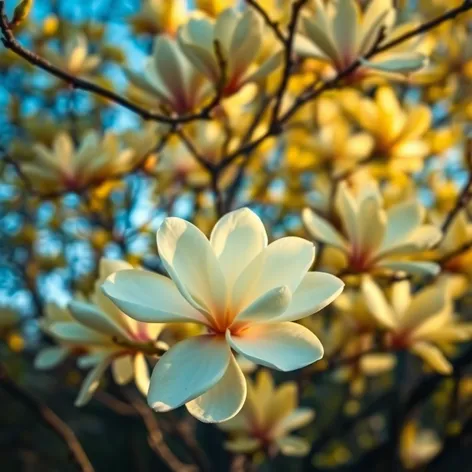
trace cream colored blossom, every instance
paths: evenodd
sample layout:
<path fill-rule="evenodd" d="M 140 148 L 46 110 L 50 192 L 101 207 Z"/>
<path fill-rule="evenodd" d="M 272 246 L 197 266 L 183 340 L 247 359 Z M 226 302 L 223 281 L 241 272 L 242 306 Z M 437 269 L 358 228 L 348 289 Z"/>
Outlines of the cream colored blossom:
<path fill-rule="evenodd" d="M 362 67 L 354 73 L 356 77 L 362 78 L 368 73 L 376 72 L 399 73 L 408 73 L 421 69 L 426 63 L 426 57 L 412 48 L 411 42 L 405 42 L 380 54 L 376 54 L 371 60 L 366 60 L 366 56 L 377 46 L 381 46 L 415 27 L 411 25 L 403 25 L 394 29 L 396 13 L 391 0 L 371 0 L 363 12 L 356 0 L 339 0 L 323 4 L 322 0 L 314 0 L 316 7 L 316 12 L 313 18 L 307 15 L 303 17 L 303 34 L 297 37 L 296 46 L 297 52 L 303 56 L 312 57 L 331 64 L 336 71 L 340 72 L 346 69 L 358 60 L 362 60 Z"/>
<path fill-rule="evenodd" d="M 389 302 L 383 291 L 372 279 L 365 277 L 362 283 L 362 291 L 370 311 L 380 325 L 387 331 L 386 340 L 387 345 L 394 349 L 407 349 L 423 359 L 430 367 L 442 374 L 451 374 L 452 366 L 445 356 L 443 351 L 457 343 L 468 341 L 472 338 L 472 325 L 458 321 L 454 315 L 452 300 L 445 284 L 437 283 L 421 290 L 412 295 L 410 282 L 406 280 L 393 284 Z"/>
<path fill-rule="evenodd" d="M 339 185 L 335 200 L 335 208 L 341 224 L 339 229 L 310 209 L 304 209 L 302 216 L 305 226 L 313 239 L 336 249 L 343 268 L 349 272 L 358 273 L 380 270 L 416 274 L 436 274 L 440 267 L 434 263 L 415 260 L 423 251 L 435 245 L 441 239 L 441 231 L 436 226 L 422 223 L 425 216 L 425 210 L 418 201 L 412 200 L 395 205 L 387 210 L 383 209 L 383 201 L 377 186 L 373 182 L 367 183 L 356 197 L 350 190 L 344 181 Z"/>
<path fill-rule="evenodd" d="M 226 422 L 220 424 L 219 428 L 231 435 L 231 439 L 225 442 L 225 448 L 235 453 L 251 453 L 263 448 L 268 448 L 289 456 L 304 456 L 309 452 L 310 446 L 309 442 L 304 438 L 289 434 L 294 430 L 304 427 L 312 421 L 315 415 L 314 411 L 310 408 L 303 407 L 297 408 L 298 401 L 297 396 L 297 386 L 295 382 L 287 382 L 275 388 L 271 374 L 265 370 L 260 370 L 257 375 L 254 383 L 247 378 L 247 400 L 242 410 L 233 418 Z"/>
<path fill-rule="evenodd" d="M 165 36 L 159 36 L 155 38 L 153 54 L 146 61 L 142 74 L 128 69 L 125 72 L 132 86 L 130 93 L 133 97 L 141 102 L 167 109 L 178 114 L 190 113 L 200 106 L 211 92 L 210 84 L 204 80 L 203 76 L 189 61 L 183 53 L 180 45 L 172 38 Z"/>
<path fill-rule="evenodd" d="M 102 137 L 94 131 L 88 131 L 81 140 L 80 144 L 76 147 L 70 135 L 64 132 L 59 133 L 56 137 L 51 148 L 39 143 L 34 146 L 35 159 L 21 165 L 22 171 L 30 180 L 33 186 L 41 191 L 50 192 L 67 190 L 72 191 L 79 190 L 85 186 L 94 183 L 98 183 L 131 170 L 138 156 L 130 149 L 121 149 L 119 137 L 112 133 L 107 133 Z"/>
<path fill-rule="evenodd" d="M 226 96 L 234 94 L 240 90 L 245 84 L 258 81 L 265 77 L 280 65 L 282 56 L 277 51 L 261 65 L 256 65 L 257 58 L 262 49 L 263 35 L 263 25 L 260 16 L 250 8 L 242 13 L 234 9 L 226 9 L 214 21 L 209 18 L 193 18 L 185 25 L 180 28 L 178 34 L 178 40 L 184 53 L 197 69 L 207 77 L 215 86 L 219 85 L 222 73 L 225 77 L 224 92 Z M 219 47 L 225 66 L 222 72 L 216 48 Z"/>
<path fill-rule="evenodd" d="M 68 72 L 73 75 L 85 75 L 93 73 L 97 69 L 101 62 L 100 56 L 93 54 L 89 56 L 88 49 L 88 42 L 86 36 L 80 33 L 74 35 L 64 43 L 64 52 L 58 52 L 50 48 L 44 48 L 41 52 L 44 58 L 56 66 Z"/>
<path fill-rule="evenodd" d="M 129 270 L 133 267 L 126 262 L 103 259 L 100 262 L 100 276 L 96 283 L 94 292 L 89 303 L 83 300 L 73 300 L 66 309 L 49 306 L 43 328 L 59 345 L 41 350 L 35 361 L 36 367 L 44 369 L 54 367 L 70 354 L 74 353 L 78 356 L 78 365 L 83 368 L 92 368 L 84 380 L 76 402 L 76 406 L 81 406 L 88 402 L 97 388 L 101 377 L 108 367 L 110 367 L 115 381 L 119 384 L 125 384 L 133 380 L 143 394 L 147 394 L 149 383 L 149 369 L 144 353 L 157 349 L 156 339 L 165 325 L 159 324 L 144 324 L 131 319 L 119 310 L 102 292 L 100 287 L 106 277 L 117 271 Z"/>
<path fill-rule="evenodd" d="M 209 241 L 197 227 L 180 218 L 166 218 L 157 234 L 157 244 L 161 260 L 172 279 L 150 272 L 134 270 L 117 272 L 106 281 L 102 288 L 109 298 L 127 314 L 142 322 L 190 322 L 205 325 L 208 334 L 191 338 L 174 345 L 159 361 L 153 371 L 148 399 L 149 404 L 154 410 L 163 412 L 185 405 L 190 413 L 204 422 L 221 422 L 236 416 L 246 399 L 246 381 L 232 354 L 232 349 L 255 363 L 284 371 L 299 369 L 319 360 L 323 355 L 323 348 L 317 337 L 306 328 L 293 322 L 320 310 L 333 301 L 343 289 L 342 281 L 327 273 L 308 272 L 314 260 L 314 248 L 310 242 L 296 237 L 282 238 L 268 245 L 267 235 L 261 220 L 249 209 L 241 209 L 223 216 L 214 227 Z"/>

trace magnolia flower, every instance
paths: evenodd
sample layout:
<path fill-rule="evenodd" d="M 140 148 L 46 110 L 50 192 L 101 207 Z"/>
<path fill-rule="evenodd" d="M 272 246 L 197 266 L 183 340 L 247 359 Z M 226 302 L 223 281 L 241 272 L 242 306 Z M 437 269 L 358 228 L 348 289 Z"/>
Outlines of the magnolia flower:
<path fill-rule="evenodd" d="M 257 375 L 255 384 L 247 378 L 247 399 L 245 405 L 238 415 L 226 422 L 220 424 L 219 428 L 230 434 L 234 438 L 225 442 L 226 449 L 236 453 L 252 453 L 259 449 L 267 449 L 277 453 L 278 449 L 282 454 L 290 456 L 304 456 L 309 452 L 310 446 L 306 439 L 289 434 L 294 430 L 304 427 L 312 421 L 315 415 L 312 409 L 303 407 L 297 409 L 297 385 L 293 382 L 286 382 L 275 389 L 272 377 L 268 371 L 260 370 Z"/>
<path fill-rule="evenodd" d="M 232 354 L 232 349 L 253 362 L 283 371 L 299 369 L 320 359 L 323 355 L 323 348 L 317 337 L 307 329 L 293 322 L 322 309 L 334 300 L 343 289 L 343 282 L 330 274 L 307 272 L 314 260 L 314 248 L 310 242 L 296 237 L 283 238 L 267 245 L 267 235 L 260 219 L 250 209 L 242 209 L 230 213 L 221 218 L 214 227 L 209 241 L 199 229 L 187 221 L 177 218 L 166 218 L 157 234 L 157 244 L 161 260 L 172 279 L 154 273 L 138 270 L 120 271 L 108 278 L 102 287 L 107 296 L 122 310 L 130 316 L 142 322 L 190 322 L 205 325 L 208 334 L 187 339 L 173 346 L 159 361 L 153 371 L 148 398 L 149 405 L 156 411 L 164 412 L 185 405 L 192 415 L 204 422 L 220 422 L 230 419 L 239 412 L 246 398 L 246 381 Z"/>
<path fill-rule="evenodd" d="M 282 56 L 278 53 L 274 54 L 260 66 L 255 65 L 263 40 L 263 26 L 261 18 L 251 8 L 241 13 L 234 9 L 227 9 L 220 14 L 214 22 L 209 18 L 194 18 L 180 28 L 178 34 L 178 40 L 185 55 L 215 86 L 219 85 L 221 74 L 225 76 L 224 93 L 226 97 L 237 92 L 246 84 L 260 80 L 275 70 L 281 62 Z M 218 46 L 225 64 L 225 68 L 222 72 L 217 52 Z"/>
<path fill-rule="evenodd" d="M 46 192 L 67 190 L 68 191 L 76 191 L 92 183 L 98 183 L 130 170 L 135 163 L 136 154 L 130 149 L 121 150 L 119 136 L 108 132 L 102 139 L 95 131 L 89 131 L 84 137 L 76 150 L 71 135 L 64 132 L 59 133 L 55 138 L 51 149 L 42 144 L 36 144 L 33 149 L 35 154 L 35 160 L 21 165 L 22 171 L 31 181 L 34 186 L 40 190 Z"/>
<path fill-rule="evenodd" d="M 62 53 L 57 52 L 49 48 L 45 48 L 42 52 L 43 57 L 56 66 L 68 72 L 72 75 L 83 75 L 92 73 L 97 69 L 101 62 L 100 55 L 88 55 L 88 44 L 86 36 L 79 33 L 74 35 L 65 42 L 64 49 Z"/>
<path fill-rule="evenodd" d="M 153 55 L 146 60 L 143 75 L 128 69 L 124 71 L 133 87 L 130 92 L 138 100 L 149 104 L 155 102 L 158 106 L 165 107 L 178 114 L 184 114 L 196 109 L 210 93 L 211 89 L 200 73 L 195 69 L 182 52 L 180 45 L 174 39 L 164 36 L 158 36 L 155 41 Z"/>
<path fill-rule="evenodd" d="M 454 317 L 452 300 L 445 284 L 437 284 L 429 286 L 411 295 L 411 289 L 410 282 L 405 280 L 393 284 L 391 292 L 391 301 L 389 302 L 381 288 L 369 277 L 365 277 L 362 283 L 362 291 L 369 309 L 381 327 L 387 331 L 386 342 L 389 347 L 400 350 L 407 349 L 423 359 L 430 367 L 442 374 L 451 374 L 452 366 L 443 353 L 445 349 L 457 343 L 467 341 L 472 338 L 472 325 L 460 322 Z"/>
<path fill-rule="evenodd" d="M 342 103 L 346 109 L 355 119 L 364 130 L 370 133 L 374 141 L 374 153 L 381 159 L 388 159 L 390 168 L 403 172 L 415 172 L 423 170 L 424 158 L 430 153 L 430 146 L 424 137 L 432 125 L 432 113 L 428 106 L 421 104 L 412 106 L 407 109 L 403 108 L 392 88 L 386 86 L 378 88 L 373 99 L 369 99 L 362 95 L 351 91 L 344 94 Z"/>
<path fill-rule="evenodd" d="M 68 304 L 67 310 L 50 307 L 43 328 L 50 335 L 59 343 L 58 347 L 47 348 L 40 351 L 35 362 L 37 368 L 52 368 L 72 353 L 78 354 L 78 365 L 83 368 L 93 367 L 85 379 L 76 401 L 76 406 L 81 406 L 88 402 L 98 387 L 100 378 L 109 366 L 111 366 L 113 377 L 118 384 L 127 384 L 133 379 L 142 394 L 147 394 L 149 383 L 149 372 L 145 353 L 156 353 L 159 349 L 164 350 L 166 346 L 155 342 L 164 325 L 160 324 L 145 324 L 137 322 L 124 314 L 102 293 L 100 287 L 106 277 L 117 271 L 128 270 L 133 267 L 126 262 L 103 259 L 100 262 L 100 275 L 90 302 L 75 300 Z"/>
<path fill-rule="evenodd" d="M 367 72 L 377 71 L 391 73 L 409 73 L 421 69 L 426 63 L 426 57 L 422 54 L 412 50 L 411 42 L 405 42 L 380 54 L 376 54 L 370 61 L 365 59 L 376 46 L 380 46 L 403 34 L 407 30 L 412 29 L 412 25 L 404 25 L 394 30 L 396 12 L 392 4 L 392 0 L 373 0 L 369 2 L 367 8 L 362 12 L 357 0 L 339 0 L 325 4 L 320 0 L 314 0 L 316 7 L 316 13 L 314 17 L 304 16 L 302 20 L 303 34 L 298 36 L 296 40 L 296 50 L 301 55 L 315 58 L 331 64 L 336 71 L 340 72 L 346 69 L 358 60 L 362 60 L 362 67 L 355 72 L 355 77 L 360 78 L 364 77 Z"/>
<path fill-rule="evenodd" d="M 212 17 L 217 17 L 224 10 L 231 7 L 234 3 L 234 0 L 195 0 L 195 5 L 197 9 L 203 12 Z"/>
<path fill-rule="evenodd" d="M 130 17 L 129 21 L 135 33 L 140 34 L 158 35 L 166 33 L 170 35 L 174 35 L 179 25 L 185 20 L 187 13 L 184 0 L 145 0 L 142 4 L 141 11 Z"/>
<path fill-rule="evenodd" d="M 413 274 L 435 274 L 440 270 L 436 263 L 411 260 L 412 257 L 433 246 L 440 240 L 442 232 L 434 225 L 422 224 L 425 214 L 424 208 L 415 200 L 396 205 L 385 211 L 382 206 L 382 198 L 377 186 L 372 183 L 366 185 L 356 197 L 352 193 L 343 181 L 339 186 L 335 200 L 336 211 L 341 221 L 341 230 L 336 229 L 332 224 L 308 208 L 302 211 L 302 219 L 309 233 L 315 241 L 324 243 L 336 249 L 340 254 L 341 264 L 350 272 L 359 273 L 380 270 L 384 270 L 396 272 L 400 271 Z"/>

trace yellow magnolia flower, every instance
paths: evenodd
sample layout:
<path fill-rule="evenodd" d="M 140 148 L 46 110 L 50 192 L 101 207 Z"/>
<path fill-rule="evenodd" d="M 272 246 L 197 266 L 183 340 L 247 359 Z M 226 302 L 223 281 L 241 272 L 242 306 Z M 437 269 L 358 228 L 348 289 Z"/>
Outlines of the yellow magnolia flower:
<path fill-rule="evenodd" d="M 178 34 L 178 40 L 184 53 L 192 64 L 215 85 L 219 85 L 221 74 L 225 77 L 224 92 L 225 96 L 233 95 L 248 83 L 259 81 L 275 70 L 281 63 L 282 55 L 276 52 L 260 66 L 255 63 L 261 50 L 263 39 L 264 26 L 259 15 L 250 8 L 242 13 L 234 9 L 228 9 L 222 12 L 213 22 L 210 18 L 194 18 L 180 28 Z M 218 44 L 222 57 L 225 62 L 225 71 L 221 70 L 215 43 Z"/>
<path fill-rule="evenodd" d="M 347 272 L 358 273 L 380 270 L 418 274 L 436 274 L 440 267 L 435 263 L 412 260 L 414 256 L 435 245 L 441 239 L 441 230 L 434 225 L 422 224 L 425 214 L 424 208 L 414 199 L 394 206 L 387 210 L 383 209 L 383 201 L 377 186 L 372 182 L 364 187 L 356 197 L 350 190 L 344 181 L 339 185 L 335 200 L 335 209 L 340 220 L 339 229 L 307 207 L 302 214 L 303 221 L 310 235 L 315 241 L 324 243 L 336 249 L 342 261 L 342 266 Z"/>
<path fill-rule="evenodd" d="M 187 15 L 187 11 L 184 0 L 146 0 L 141 3 L 141 11 L 130 17 L 129 21 L 135 34 L 161 35 L 166 33 L 170 35 L 174 35 L 180 25 L 184 22 Z"/>
<path fill-rule="evenodd" d="M 409 172 L 416 172 L 422 170 L 424 159 L 429 154 L 429 145 L 425 137 L 432 123 L 432 112 L 426 105 L 419 104 L 411 107 L 407 110 L 403 109 L 393 89 L 388 87 L 379 87 L 376 92 L 373 100 L 351 91 L 344 95 L 343 104 L 347 110 L 365 131 L 369 132 L 375 141 L 374 152 L 380 161 L 388 160 L 389 165 L 394 171 Z"/>
<path fill-rule="evenodd" d="M 100 183 L 132 169 L 138 156 L 130 149 L 120 149 L 120 141 L 117 135 L 110 133 L 105 134 L 103 138 L 93 131 L 89 131 L 81 141 L 80 145 L 75 149 L 74 143 L 70 135 L 64 132 L 57 134 L 51 149 L 41 144 L 36 144 L 33 148 L 35 155 L 35 159 L 22 165 L 22 170 L 36 188 L 40 191 L 48 192 L 63 191 L 76 191 L 81 189 L 85 186 L 94 183 Z"/>
<path fill-rule="evenodd" d="M 193 66 L 183 53 L 179 44 L 174 39 L 164 36 L 159 36 L 155 39 L 153 55 L 146 60 L 143 75 L 125 68 L 125 72 L 132 86 L 130 94 L 141 102 L 168 109 L 178 114 L 189 113 L 197 108 L 211 92 L 210 84 L 204 80 L 203 76 Z"/>
<path fill-rule="evenodd" d="M 225 448 L 235 453 L 251 453 L 261 449 L 269 450 L 271 453 L 280 451 L 283 455 L 292 456 L 304 456 L 309 452 L 310 444 L 306 439 L 289 434 L 294 430 L 304 427 L 314 419 L 315 413 L 312 409 L 303 407 L 297 409 L 297 386 L 295 382 L 287 382 L 275 388 L 272 377 L 268 371 L 262 370 L 257 374 L 255 383 L 247 378 L 247 400 L 241 412 L 232 419 L 219 425 L 219 428 L 231 435 L 232 439 L 225 442 Z"/>
<path fill-rule="evenodd" d="M 317 337 L 306 328 L 294 322 L 324 308 L 338 296 L 344 285 L 340 279 L 326 273 L 308 271 L 314 261 L 314 248 L 310 242 L 296 237 L 281 238 L 268 246 L 266 232 L 261 220 L 247 208 L 225 214 L 214 227 L 209 240 L 197 227 L 179 218 L 166 218 L 157 233 L 157 242 L 160 258 L 172 279 L 150 272 L 138 270 L 121 271 L 108 278 L 102 287 L 108 297 L 129 316 L 144 322 L 190 322 L 205 326 L 208 333 L 185 340 L 172 347 L 159 361 L 153 371 L 148 399 L 149 405 L 156 411 L 165 412 L 185 405 L 192 415 L 204 422 L 222 422 L 234 417 L 241 409 L 246 398 L 246 381 L 234 357 L 232 350 L 255 363 L 284 371 L 295 370 L 316 362 L 323 356 L 323 348 Z"/>
<path fill-rule="evenodd" d="M 100 286 L 109 275 L 117 271 L 128 270 L 133 267 L 126 262 L 103 259 L 100 262 L 100 272 L 91 301 L 73 300 L 68 306 L 67 310 L 50 307 L 43 328 L 50 335 L 59 343 L 58 347 L 42 349 L 35 360 L 36 367 L 44 369 L 54 367 L 71 353 L 82 353 L 78 359 L 78 365 L 83 368 L 93 367 L 85 379 L 76 401 L 76 406 L 81 406 L 88 402 L 98 387 L 100 378 L 110 365 L 114 379 L 119 384 L 125 384 L 133 380 L 142 393 L 146 396 L 149 385 L 149 369 L 144 353 L 155 350 L 158 346 L 156 340 L 164 326 L 163 324 L 144 324 L 131 319 L 122 312 L 102 293 Z"/>
<path fill-rule="evenodd" d="M 402 350 L 407 349 L 423 359 L 431 368 L 440 373 L 446 375 L 451 373 L 453 367 L 442 352 L 457 343 L 468 341 L 472 338 L 472 324 L 462 323 L 455 318 L 453 311 L 453 304 L 446 284 L 437 283 L 427 287 L 411 295 L 411 286 L 409 281 L 401 281 L 392 285 L 390 303 L 381 288 L 369 277 L 364 277 L 362 284 L 362 291 L 370 311 L 380 325 L 387 331 L 386 342 L 390 348 Z"/>
<path fill-rule="evenodd" d="M 86 36 L 81 33 L 77 33 L 66 41 L 63 52 L 58 52 L 50 48 L 44 48 L 41 52 L 44 58 L 56 66 L 68 72 L 73 75 L 85 75 L 93 73 L 97 69 L 101 62 L 100 56 L 96 55 L 89 55 L 88 50 L 88 44 Z"/>
<path fill-rule="evenodd" d="M 442 444 L 440 439 L 435 431 L 426 429 L 419 429 L 417 424 L 413 421 L 410 421 L 402 432 L 400 440 L 400 455 L 403 465 L 408 469 L 416 469 L 429 463 L 442 449 Z"/>
<path fill-rule="evenodd" d="M 426 57 L 422 54 L 413 50 L 411 41 L 403 43 L 382 53 L 376 55 L 369 61 L 365 59 L 375 46 L 380 46 L 401 35 L 414 26 L 406 25 L 393 29 L 395 22 L 396 13 L 391 0 L 373 0 L 369 2 L 367 8 L 363 12 L 356 0 L 341 0 L 330 2 L 326 5 L 320 0 L 314 0 L 316 11 L 314 18 L 307 15 L 303 17 L 303 35 L 298 36 L 296 42 L 296 50 L 301 55 L 315 58 L 330 64 L 336 71 L 340 72 L 346 69 L 358 60 L 362 60 L 362 67 L 356 71 L 351 79 L 363 78 L 366 74 L 374 71 L 398 74 L 410 73 L 421 69 L 426 63 Z"/>

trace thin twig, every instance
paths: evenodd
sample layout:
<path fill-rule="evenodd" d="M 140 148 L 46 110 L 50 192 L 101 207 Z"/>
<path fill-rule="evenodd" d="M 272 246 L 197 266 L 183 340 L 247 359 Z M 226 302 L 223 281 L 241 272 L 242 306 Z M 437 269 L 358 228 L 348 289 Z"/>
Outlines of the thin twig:
<path fill-rule="evenodd" d="M 94 469 L 74 432 L 54 411 L 17 385 L 9 376 L 4 366 L 0 364 L 0 387 L 10 394 L 13 398 L 19 401 L 37 416 L 46 426 L 57 434 L 63 441 L 69 450 L 71 458 L 82 472 L 94 472 Z"/>
<path fill-rule="evenodd" d="M 161 457 L 172 472 L 194 472 L 199 471 L 197 467 L 193 465 L 185 464 L 173 453 L 166 443 L 162 432 L 156 417 L 154 413 L 136 393 L 127 392 L 126 394 L 131 404 L 142 418 L 149 435 L 148 439 L 150 447 Z"/>
<path fill-rule="evenodd" d="M 263 19 L 267 25 L 274 33 L 281 43 L 285 45 L 286 39 L 279 26 L 279 23 L 271 19 L 267 11 L 255 0 L 246 0 L 247 4 L 254 8 L 259 14 Z"/>

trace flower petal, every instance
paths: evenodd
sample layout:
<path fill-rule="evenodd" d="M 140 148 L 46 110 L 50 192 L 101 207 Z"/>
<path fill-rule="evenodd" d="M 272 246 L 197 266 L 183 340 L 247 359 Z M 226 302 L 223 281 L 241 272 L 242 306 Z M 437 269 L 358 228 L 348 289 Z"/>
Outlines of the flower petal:
<path fill-rule="evenodd" d="M 440 271 L 440 266 L 436 263 L 432 262 L 412 261 L 388 261 L 388 260 L 380 263 L 376 266 L 392 270 L 393 272 L 400 273 L 402 272 L 408 274 L 422 276 L 433 276 L 437 275 Z"/>
<path fill-rule="evenodd" d="M 84 406 L 91 398 L 99 386 L 100 380 L 102 376 L 108 367 L 110 360 L 109 358 L 105 358 L 90 371 L 87 375 L 83 382 L 80 390 L 74 405 L 78 407 Z"/>
<path fill-rule="evenodd" d="M 164 220 L 157 233 L 157 243 L 160 257 L 169 274 L 174 281 L 182 295 L 196 308 L 207 313 L 224 311 L 226 306 L 226 286 L 224 276 L 212 247 L 204 234 L 194 225 L 180 218 L 172 217 Z"/>
<path fill-rule="evenodd" d="M 202 324 L 206 322 L 205 318 L 187 302 L 181 294 L 172 280 L 161 275 L 142 270 L 123 270 L 115 273 L 108 277 L 102 287 L 105 294 L 125 313 L 136 320 L 150 323 L 177 322 L 193 322 Z"/>
<path fill-rule="evenodd" d="M 343 251 L 347 251 L 347 243 L 342 235 L 328 222 L 324 219 L 320 217 L 314 212 L 311 209 L 305 208 L 302 213 L 302 218 L 306 228 L 311 237 L 316 241 L 326 243 Z"/>
<path fill-rule="evenodd" d="M 265 322 L 273 320 L 284 314 L 291 302 L 292 296 L 287 286 L 283 286 L 274 288 L 258 298 L 245 309 L 237 315 L 234 321 L 237 322 L 249 321 L 254 322 Z"/>
<path fill-rule="evenodd" d="M 309 442 L 305 439 L 300 437 L 294 436 L 288 436 L 277 439 L 277 443 L 281 450 L 282 454 L 289 456 L 298 457 L 302 457 L 307 455 L 310 450 L 310 446 Z"/>
<path fill-rule="evenodd" d="M 233 418 L 241 409 L 246 399 L 247 389 L 245 378 L 234 357 L 235 356 L 231 356 L 226 372 L 219 382 L 201 396 L 191 401 L 186 404 L 187 410 L 200 421 L 208 423 L 219 423 Z"/>
<path fill-rule="evenodd" d="M 75 344 L 79 344 L 92 345 L 96 344 L 100 345 L 111 341 L 111 339 L 93 330 L 74 322 L 61 322 L 52 324 L 48 329 L 48 332 L 59 340 Z"/>
<path fill-rule="evenodd" d="M 437 372 L 444 375 L 450 375 L 453 371 L 453 366 L 447 359 L 444 355 L 439 348 L 432 344 L 425 342 L 417 342 L 410 348 L 413 353 L 420 357 L 432 368 Z"/>
<path fill-rule="evenodd" d="M 182 341 L 170 349 L 158 362 L 153 370 L 148 397 L 148 403 L 155 411 L 164 412 L 174 409 L 198 397 L 209 390 L 221 380 L 227 370 L 231 356 L 230 350 L 226 342 L 221 337 L 211 336 L 199 336 Z"/>
<path fill-rule="evenodd" d="M 247 328 L 238 336 L 233 336 L 228 329 L 226 338 L 234 350 L 258 364 L 283 371 L 295 370 L 311 364 L 322 358 L 324 353 L 323 346 L 317 337 L 305 327 L 294 323 L 284 322 L 271 324 L 254 325 Z"/>
<path fill-rule="evenodd" d="M 34 363 L 35 368 L 42 370 L 50 369 L 55 367 L 63 361 L 68 356 L 70 352 L 67 348 L 59 346 L 54 346 L 41 349 L 38 353 L 35 358 Z"/>
<path fill-rule="evenodd" d="M 124 355 L 126 356 L 121 356 L 114 359 L 111 365 L 113 378 L 118 385 L 124 385 L 130 382 L 133 377 L 134 373 L 134 369 L 133 360 L 130 355 Z"/>
<path fill-rule="evenodd" d="M 291 293 L 295 291 L 313 262 L 315 253 L 313 243 L 297 237 L 286 237 L 275 241 L 257 256 L 253 260 L 244 270 L 235 282 L 231 304 L 233 309 L 240 311 L 245 308 L 260 296 L 277 287 L 288 286 Z"/>
<path fill-rule="evenodd" d="M 77 321 L 85 326 L 104 334 L 111 336 L 115 336 L 120 335 L 124 337 L 128 337 L 127 333 L 121 326 L 116 323 L 97 307 L 89 303 L 76 300 L 72 300 L 68 305 L 68 310 Z"/>
<path fill-rule="evenodd" d="M 337 277 L 327 273 L 319 272 L 308 272 L 305 276 L 295 292 L 292 296 L 291 302 L 286 311 L 276 319 L 277 322 L 284 321 L 295 321 L 315 313 L 321 310 L 334 301 L 344 289 L 344 282 Z"/>
<path fill-rule="evenodd" d="M 369 311 L 382 326 L 389 329 L 395 329 L 398 325 L 397 315 L 394 313 L 383 292 L 379 286 L 369 277 L 364 277 L 362 283 L 362 292 Z"/>
<path fill-rule="evenodd" d="M 277 426 L 277 432 L 282 435 L 284 434 L 303 427 L 310 423 L 315 418 L 315 412 L 310 408 L 304 407 L 300 407 L 293 411 L 287 416 L 285 416 Z"/>
<path fill-rule="evenodd" d="M 145 356 L 141 353 L 137 353 L 134 357 L 134 367 L 135 383 L 138 389 L 142 394 L 147 396 L 149 389 L 150 381 L 150 377 L 149 368 Z"/>
<path fill-rule="evenodd" d="M 222 217 L 213 228 L 210 239 L 210 243 L 218 259 L 221 268 L 225 276 L 228 288 L 232 287 L 236 279 L 241 273 L 244 268 L 262 251 L 267 247 L 267 234 L 263 224 L 259 217 L 249 209 L 244 208 L 229 213 Z"/>

